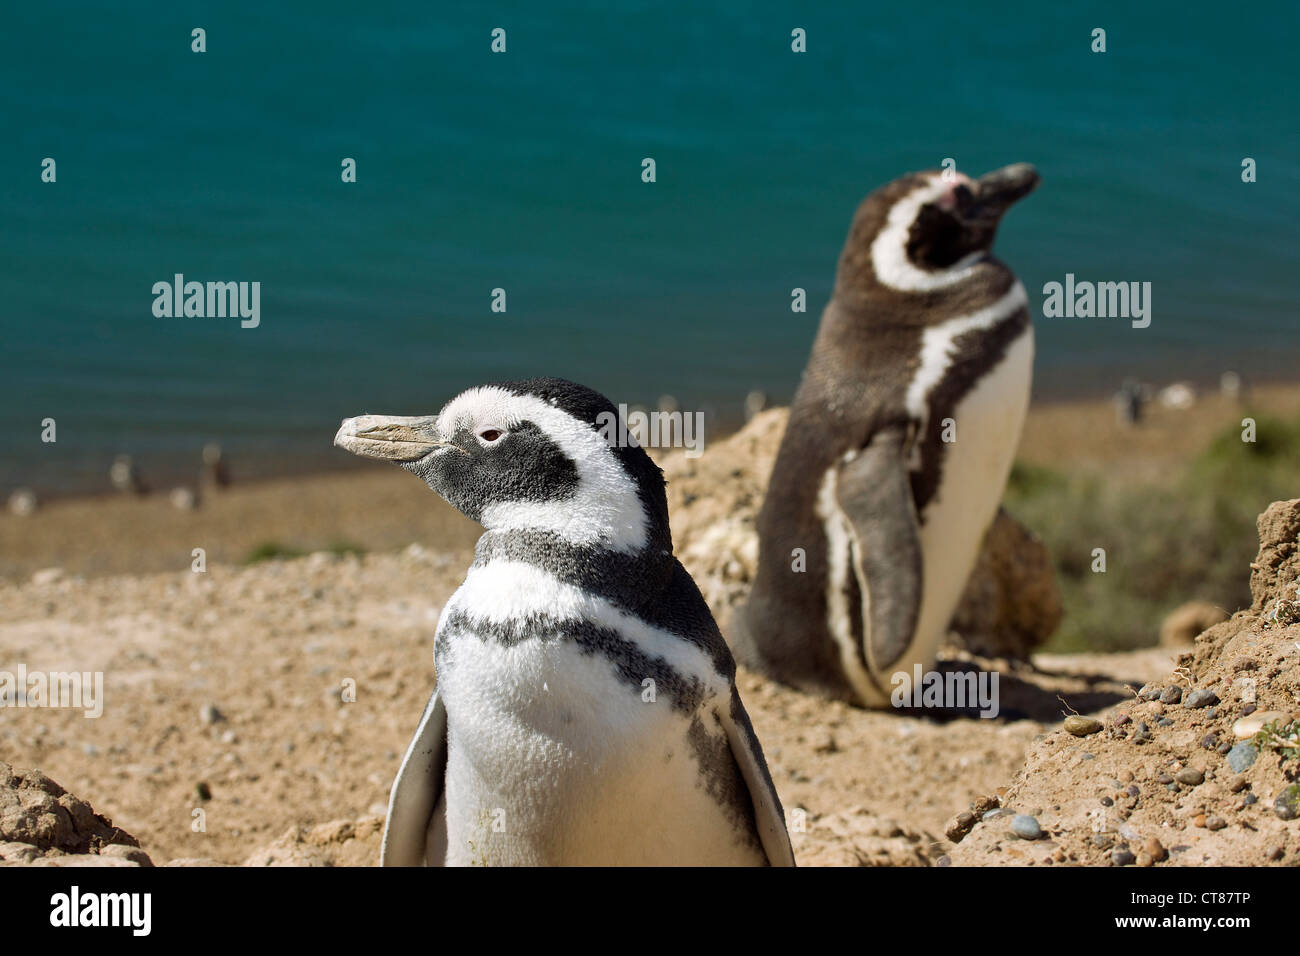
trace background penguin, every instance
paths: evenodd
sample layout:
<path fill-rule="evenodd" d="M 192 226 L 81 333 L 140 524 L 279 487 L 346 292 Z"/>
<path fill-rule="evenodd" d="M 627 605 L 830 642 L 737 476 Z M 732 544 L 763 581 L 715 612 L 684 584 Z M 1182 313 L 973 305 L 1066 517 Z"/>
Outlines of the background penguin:
<path fill-rule="evenodd" d="M 892 674 L 930 668 L 1004 489 L 1027 409 L 1032 369 L 1033 337 L 1024 287 L 990 251 L 1002 213 L 1039 183 L 1034 167 L 1017 163 L 975 179 L 928 172 L 907 175 L 871 193 L 858 208 L 839 261 L 836 282 L 792 408 L 758 522 L 760 557 L 752 594 L 736 619 L 733 647 L 740 660 L 790 685 L 874 707 L 888 707 Z M 806 573 L 793 571 L 795 548 L 806 553 Z"/>
<path fill-rule="evenodd" d="M 432 418 L 365 416 L 344 421 L 334 443 L 361 456 L 395 460 L 485 529 L 467 577 L 443 609 L 434 643 L 438 682 L 392 789 L 382 851 L 384 865 L 450 864 L 535 865 L 794 865 L 783 813 L 759 744 L 734 684 L 735 663 L 693 581 L 673 556 L 662 473 L 641 448 L 628 445 L 614 405 L 589 389 L 557 379 L 470 388 Z"/>

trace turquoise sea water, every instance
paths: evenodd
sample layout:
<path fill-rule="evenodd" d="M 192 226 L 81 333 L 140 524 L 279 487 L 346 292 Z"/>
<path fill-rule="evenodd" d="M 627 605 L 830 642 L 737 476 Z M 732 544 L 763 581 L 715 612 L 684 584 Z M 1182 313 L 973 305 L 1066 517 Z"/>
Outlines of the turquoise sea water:
<path fill-rule="evenodd" d="M 625 402 L 652 402 L 664 392 L 733 420 L 751 387 L 787 400 L 796 386 L 853 207 L 875 185 L 950 157 L 972 175 L 1017 160 L 1037 163 L 1044 183 L 1005 220 L 998 246 L 1039 305 L 1043 283 L 1064 278 L 1151 281 L 1153 324 L 1139 331 L 1120 320 L 1038 318 L 1037 397 L 1109 392 L 1125 375 L 1210 380 L 1229 367 L 1257 379 L 1293 376 L 1297 357 L 1297 229 L 1300 187 L 1295 4 L 987 4 L 720 4 L 556 3 L 543 4 L 233 3 L 10 5 L 0 43 L 0 493 L 20 483 L 51 491 L 101 488 L 111 454 L 129 450 L 157 473 L 192 464 L 203 441 L 220 439 L 246 472 L 288 471 L 344 462 L 329 446 L 338 419 L 359 412 L 426 413 L 467 384 L 544 374 L 575 378 Z M 180 272 L 190 279 L 261 282 L 261 325 L 242 330 L 237 319 L 154 317 L 152 286 Z M 808 313 L 790 313 L 791 288 L 808 289 Z M 1090 52 L 1092 28 L 1107 29 L 1107 53 Z M 342 158 L 357 159 L 357 183 L 340 182 Z M 207 30 L 207 53 L 191 53 L 191 28 Z M 807 54 L 790 51 L 792 28 L 807 30 Z M 507 53 L 490 52 L 492 28 L 506 29 Z M 1241 182 L 1242 158 L 1257 160 L 1258 182 Z M 641 182 L 642 158 L 656 159 L 657 183 Z M 39 441 L 45 417 L 57 420 L 57 443 Z M 43 158 L 57 160 L 57 183 L 41 182 Z M 506 289 L 507 312 L 490 311 L 492 289 Z"/>

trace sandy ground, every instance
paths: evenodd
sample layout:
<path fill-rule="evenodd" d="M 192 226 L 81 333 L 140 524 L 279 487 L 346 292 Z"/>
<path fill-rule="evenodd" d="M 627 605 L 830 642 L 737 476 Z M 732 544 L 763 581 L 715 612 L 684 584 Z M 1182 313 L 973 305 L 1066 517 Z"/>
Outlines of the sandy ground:
<path fill-rule="evenodd" d="M 246 568 L 52 581 L 0 587 L 0 616 L 7 659 L 23 661 L 30 670 L 103 671 L 104 716 L 88 720 L 78 710 L 9 710 L 0 729 L 0 756 L 17 767 L 37 767 L 137 838 L 157 863 L 194 856 L 238 864 L 295 825 L 309 826 L 382 814 L 389 784 L 433 682 L 432 639 L 439 608 L 459 582 L 469 553 L 442 555 L 413 548 L 404 554 L 336 557 L 327 553 Z M 824 702 L 744 673 L 741 690 L 767 754 L 784 804 L 807 812 L 808 832 L 794 836 L 803 863 L 922 862 L 942 853 L 943 827 L 957 809 L 1011 781 L 1033 739 L 1060 717 L 1059 692 L 1084 711 L 1121 699 L 1171 667 L 1167 650 L 1132 655 L 1039 659 L 1040 670 L 1007 671 L 1001 682 L 1003 716 L 996 720 L 900 717 Z M 345 680 L 355 681 L 355 703 L 341 700 Z M 195 810 L 203 811 L 204 832 L 195 831 Z"/>
<path fill-rule="evenodd" d="M 407 474 L 377 465 L 371 470 L 235 487 L 193 512 L 176 511 L 161 498 L 61 501 L 27 518 L 0 516 L 0 669 L 103 671 L 104 715 L 92 720 L 71 709 L 6 709 L 0 722 L 0 762 L 39 769 L 136 837 L 156 864 L 184 858 L 239 863 L 373 864 L 377 859 L 379 821 L 397 764 L 433 682 L 432 639 L 439 611 L 464 574 L 478 531 Z M 1061 852 L 1061 862 L 1106 863 L 1109 851 L 1089 843 L 1081 822 L 1050 807 L 1066 805 L 1053 795 L 1085 786 L 1077 740 L 1060 730 L 1066 713 L 1097 714 L 1112 728 L 1120 711 L 1142 719 L 1133 702 L 1143 684 L 1222 682 L 1208 671 L 1171 677 L 1177 651 L 1155 649 L 1126 654 L 1035 657 L 1031 665 L 954 656 L 948 667 L 982 666 L 999 674 L 1001 712 L 995 719 L 868 712 L 815 699 L 743 672 L 739 683 L 788 811 L 798 860 L 804 865 L 1029 862 Z M 1158 412 L 1142 430 L 1123 429 L 1107 403 L 1035 411 L 1026 430 L 1022 458 L 1099 467 L 1145 454 L 1167 462 L 1193 453 L 1240 410 L 1216 398 L 1187 413 Z M 722 621 L 737 589 L 718 550 L 732 545 L 713 534 L 729 515 L 692 515 L 691 464 L 667 460 L 679 548 Z M 1001 805 L 1040 812 L 1053 846 L 1006 845 L 1005 826 L 979 822 L 959 844 L 947 835 L 958 813 Z M 1234 829 L 1238 850 L 1217 852 L 1236 862 L 1263 862 L 1276 845 L 1290 863 L 1298 851 L 1293 825 L 1265 847 Z M 306 557 L 240 566 L 243 555 L 270 540 L 310 553 Z M 1135 770 L 1154 778 L 1170 766 L 1107 759 L 1105 784 Z M 1281 390 L 1256 402 L 1280 410 L 1300 406 L 1300 390 Z M 1046 771 L 1043 759 L 1069 746 L 1074 769 Z M 1205 715 L 1178 712 L 1179 744 Z M 1261 756 L 1261 792 L 1284 778 Z M 1236 701 L 1212 719 L 1221 734 L 1241 709 Z M 737 464 L 738 484 L 753 489 L 763 480 Z M 339 555 L 322 551 L 342 541 L 370 553 Z M 1206 754 L 1170 752 L 1161 761 L 1206 761 Z M 206 571 L 192 570 L 194 548 L 206 549 Z M 1290 659 L 1269 666 L 1294 676 Z M 1106 732 L 1115 748 L 1129 739 Z M 705 454 L 727 456 L 725 443 Z M 1182 852 L 1172 862 L 1197 862 Z"/>

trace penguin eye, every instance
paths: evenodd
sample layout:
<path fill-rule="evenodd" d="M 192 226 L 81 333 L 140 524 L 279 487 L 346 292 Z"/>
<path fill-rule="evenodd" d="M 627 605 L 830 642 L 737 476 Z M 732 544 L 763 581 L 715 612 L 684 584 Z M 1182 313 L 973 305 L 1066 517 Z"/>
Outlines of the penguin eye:
<path fill-rule="evenodd" d="M 485 444 L 489 445 L 498 441 L 504 434 L 503 430 L 495 428 L 486 428 L 478 433 L 478 438 Z"/>

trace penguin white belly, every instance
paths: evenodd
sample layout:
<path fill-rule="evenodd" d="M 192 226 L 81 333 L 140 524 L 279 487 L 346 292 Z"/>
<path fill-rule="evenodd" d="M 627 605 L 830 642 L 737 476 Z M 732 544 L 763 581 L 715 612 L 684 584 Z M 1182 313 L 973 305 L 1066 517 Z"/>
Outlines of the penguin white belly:
<path fill-rule="evenodd" d="M 915 641 L 893 669 L 911 674 L 916 663 L 928 668 L 942 640 L 974 566 L 985 533 L 1000 503 L 1018 445 L 1029 400 L 1033 353 L 1032 326 L 1010 345 L 1002 362 L 989 371 L 958 404 L 952 416 L 956 423 L 956 441 L 946 446 L 940 482 L 928 506 L 921 531 L 924 575 L 921 607 Z"/>
<path fill-rule="evenodd" d="M 724 731 L 711 720 L 708 701 L 693 715 L 674 709 L 672 699 L 661 689 L 652 703 L 619 674 L 613 661 L 566 638 L 540 634 L 508 645 L 492 637 L 460 631 L 451 636 L 438 684 L 449 717 L 446 783 L 447 865 L 761 865 L 766 859 L 760 846 L 746 839 L 714 792 L 699 754 L 701 742 L 727 747 Z"/>

